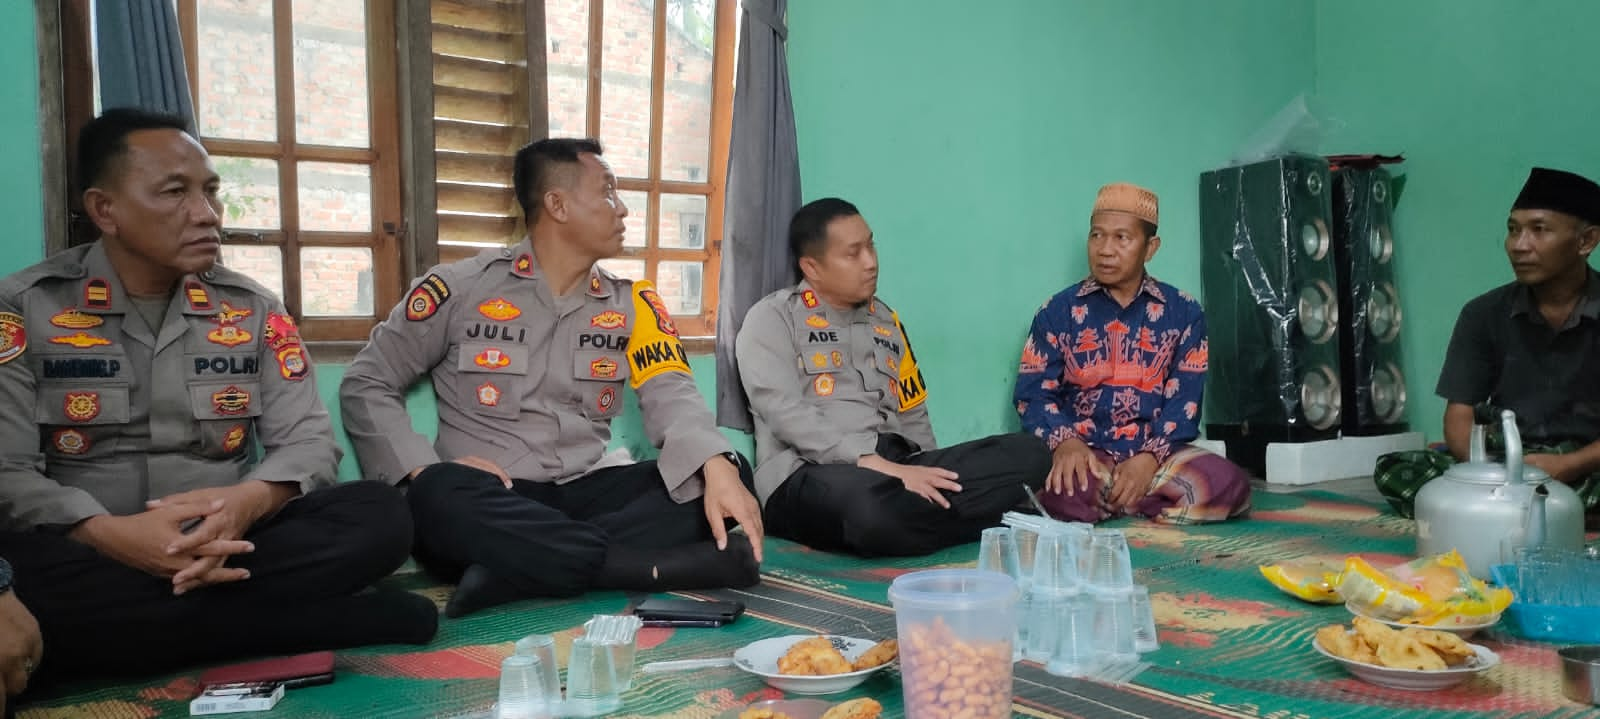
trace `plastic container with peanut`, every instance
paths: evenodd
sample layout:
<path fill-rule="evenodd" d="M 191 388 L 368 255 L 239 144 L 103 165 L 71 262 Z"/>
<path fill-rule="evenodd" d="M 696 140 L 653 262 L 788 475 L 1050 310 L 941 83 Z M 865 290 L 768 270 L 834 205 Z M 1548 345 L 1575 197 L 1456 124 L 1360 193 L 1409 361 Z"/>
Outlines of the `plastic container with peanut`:
<path fill-rule="evenodd" d="M 907 719 L 999 719 L 1012 717 L 1011 696 L 1013 672 L 1012 644 L 1017 620 L 1018 591 L 1014 581 L 1002 573 L 963 569 L 918 571 L 896 578 L 888 592 L 896 613 L 905 709 Z"/>

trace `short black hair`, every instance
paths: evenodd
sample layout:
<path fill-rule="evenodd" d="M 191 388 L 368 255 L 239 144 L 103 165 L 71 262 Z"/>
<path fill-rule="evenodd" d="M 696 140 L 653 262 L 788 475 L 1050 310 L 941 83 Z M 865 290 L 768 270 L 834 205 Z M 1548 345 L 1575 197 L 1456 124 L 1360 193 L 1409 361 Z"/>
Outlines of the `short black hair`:
<path fill-rule="evenodd" d="M 799 209 L 792 218 L 789 227 L 789 250 L 794 261 L 797 281 L 802 275 L 797 262 L 802 257 L 815 257 L 826 245 L 828 225 L 835 219 L 860 215 L 858 208 L 851 203 L 839 198 L 829 197 L 812 201 Z"/>
<path fill-rule="evenodd" d="M 529 144 L 519 149 L 514 158 L 513 179 L 515 196 L 524 213 L 526 223 L 530 228 L 537 217 L 541 203 L 539 198 L 551 187 L 555 166 L 561 164 L 577 164 L 581 153 L 603 154 L 601 143 L 595 138 L 546 138 Z"/>
<path fill-rule="evenodd" d="M 84 125 L 78 137 L 75 177 L 80 192 L 96 186 L 107 179 L 114 166 L 128 151 L 127 136 L 137 131 L 157 129 L 171 129 L 189 133 L 188 122 L 178 115 L 139 108 L 114 108 L 107 110 Z"/>

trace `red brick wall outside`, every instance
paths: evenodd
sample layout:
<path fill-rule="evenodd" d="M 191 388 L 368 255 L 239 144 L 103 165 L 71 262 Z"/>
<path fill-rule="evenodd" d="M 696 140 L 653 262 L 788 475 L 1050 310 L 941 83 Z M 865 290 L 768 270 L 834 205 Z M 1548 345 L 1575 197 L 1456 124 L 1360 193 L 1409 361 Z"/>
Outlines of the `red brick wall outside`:
<path fill-rule="evenodd" d="M 276 140 L 270 0 L 198 0 L 200 128 L 206 137 Z M 302 143 L 367 147 L 366 60 L 363 0 L 295 0 L 296 140 Z M 711 88 L 710 7 L 708 0 L 654 0 L 669 3 L 661 174 L 668 180 L 702 181 L 708 176 Z M 600 136 L 608 159 L 621 177 L 644 177 L 647 170 L 653 0 L 606 0 Z M 552 135 L 583 135 L 587 84 L 587 0 L 547 0 L 550 115 Z M 370 231 L 372 198 L 366 166 L 303 162 L 298 169 L 300 225 L 303 230 Z M 369 252 L 304 248 L 301 255 L 303 309 L 307 315 L 363 315 L 373 312 Z M 214 157 L 223 178 L 227 227 L 242 231 L 279 229 L 278 169 L 275 161 Z M 705 197 L 693 195 L 663 195 L 657 234 L 661 247 L 705 247 Z M 657 283 L 671 310 L 681 315 L 701 312 L 699 267 L 662 263 Z M 282 256 L 276 247 L 243 244 L 227 247 L 225 263 L 282 292 Z M 643 246 L 648 218 L 643 192 L 623 197 L 629 205 L 629 245 Z M 619 275 L 643 277 L 642 262 L 608 261 Z"/>

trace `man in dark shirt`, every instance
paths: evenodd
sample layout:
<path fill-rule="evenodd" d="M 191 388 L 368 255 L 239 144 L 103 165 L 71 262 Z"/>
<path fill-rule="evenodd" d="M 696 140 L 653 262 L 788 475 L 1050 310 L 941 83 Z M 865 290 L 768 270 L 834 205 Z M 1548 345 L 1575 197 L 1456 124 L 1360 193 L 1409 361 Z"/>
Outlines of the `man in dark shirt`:
<path fill-rule="evenodd" d="M 1575 488 L 1591 511 L 1600 503 L 1600 342 L 1600 277 L 1587 261 L 1600 241 L 1600 185 L 1574 173 L 1535 167 L 1507 219 L 1506 249 L 1516 280 L 1471 300 L 1462 310 L 1451 339 L 1435 392 L 1448 401 L 1443 421 L 1445 439 L 1454 461 L 1466 461 L 1476 406 L 1487 404 L 1516 412 L 1528 463 Z M 1451 463 L 1445 458 L 1430 458 L 1425 469 L 1416 465 L 1417 456 L 1403 463 L 1392 455 L 1380 458 L 1375 480 L 1391 501 L 1401 500 L 1407 508 L 1416 489 Z"/>

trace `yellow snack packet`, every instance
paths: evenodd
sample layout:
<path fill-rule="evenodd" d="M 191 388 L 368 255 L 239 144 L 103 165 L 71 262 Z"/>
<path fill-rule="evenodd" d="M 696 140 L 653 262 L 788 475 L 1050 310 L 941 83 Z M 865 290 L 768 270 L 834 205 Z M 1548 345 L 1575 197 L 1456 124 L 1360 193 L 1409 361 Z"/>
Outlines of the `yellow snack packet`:
<path fill-rule="evenodd" d="M 1334 604 L 1342 601 L 1334 588 L 1338 573 L 1338 565 L 1322 559 L 1305 559 L 1270 565 L 1262 565 L 1257 568 L 1273 586 L 1290 595 L 1305 601 L 1322 604 Z"/>
<path fill-rule="evenodd" d="M 1480 624 L 1506 610 L 1513 598 L 1509 589 L 1489 586 L 1481 580 L 1471 576 L 1458 552 L 1452 551 L 1444 554 L 1420 558 L 1384 571 L 1376 569 L 1359 557 L 1349 557 L 1335 589 L 1344 600 L 1378 618 L 1427 626 Z"/>

